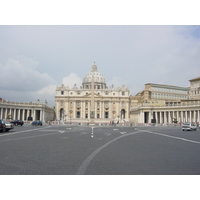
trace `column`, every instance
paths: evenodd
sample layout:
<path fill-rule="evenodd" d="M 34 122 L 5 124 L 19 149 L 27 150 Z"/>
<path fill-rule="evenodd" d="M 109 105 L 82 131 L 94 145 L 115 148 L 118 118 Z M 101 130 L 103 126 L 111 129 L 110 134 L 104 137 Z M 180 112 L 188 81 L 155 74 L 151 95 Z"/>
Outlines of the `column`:
<path fill-rule="evenodd" d="M 24 113 L 24 120 L 27 120 L 27 110 L 25 108 Z"/>
<path fill-rule="evenodd" d="M 16 108 L 14 108 L 13 119 L 14 121 L 16 118 Z"/>
<path fill-rule="evenodd" d="M 32 115 L 33 121 L 37 120 L 35 118 L 35 111 L 36 110 L 32 109 Z"/>
<path fill-rule="evenodd" d="M 194 120 L 192 120 L 196 123 L 197 122 L 196 115 L 196 110 L 192 111 L 194 112 Z"/>
<path fill-rule="evenodd" d="M 5 121 L 7 118 L 7 108 L 5 108 Z"/>
<path fill-rule="evenodd" d="M 167 122 L 166 110 L 165 112 L 164 110 L 164 124 L 168 123 Z"/>
<path fill-rule="evenodd" d="M 20 115 L 20 109 L 16 109 L 18 110 L 17 115 L 17 119 L 21 118 L 19 117 Z"/>
<path fill-rule="evenodd" d="M 112 106 L 112 102 L 110 101 L 108 102 L 109 108 L 109 113 L 108 116 L 109 114 L 109 119 L 113 120 Z M 124 119 L 125 121 L 125 118 Z"/>
<path fill-rule="evenodd" d="M 160 123 L 159 122 L 158 117 L 158 112 L 155 112 L 156 118 L 156 124 Z"/>
<path fill-rule="evenodd" d="M 187 123 L 188 121 L 188 114 L 186 109 L 185 114 L 185 119 Z"/>
<path fill-rule="evenodd" d="M 88 101 L 88 119 L 90 119 L 90 101 Z"/>
<path fill-rule="evenodd" d="M 180 113 L 181 112 L 177 111 L 177 118 L 178 124 L 180 121 Z"/>
<path fill-rule="evenodd" d="M 0 108 L 0 119 L 2 119 L 2 108 Z"/>
<path fill-rule="evenodd" d="M 179 120 L 180 123 L 184 121 L 183 120 L 182 111 L 180 111 L 180 122 Z"/>
<path fill-rule="evenodd" d="M 94 117 L 96 120 L 97 116 L 97 109 L 98 111 L 97 105 L 97 101 L 94 101 L 94 110 L 95 114 Z"/>
<path fill-rule="evenodd" d="M 183 111 L 181 111 L 181 121 L 179 122 L 183 123 L 184 121 L 183 115 Z"/>
<path fill-rule="evenodd" d="M 191 117 L 192 113 L 190 109 L 189 113 L 190 111 L 190 121 L 188 122 L 192 122 L 192 115 Z"/>
<path fill-rule="evenodd" d="M 44 109 L 43 108 L 40 112 L 40 120 L 44 122 L 46 121 L 44 115 L 45 111 L 44 113 Z"/>
<path fill-rule="evenodd" d="M 7 115 L 8 115 L 12 114 L 11 113 L 10 114 L 11 110 L 10 108 L 7 108 Z"/>
<path fill-rule="evenodd" d="M 39 118 L 40 121 L 44 121 L 42 119 L 42 110 L 40 110 L 39 113 L 40 113 Z M 62 115 L 62 120 L 64 120 L 64 112 Z"/>
<path fill-rule="evenodd" d="M 76 107 L 76 101 L 72 102 L 74 103 L 73 110 L 73 118 L 76 119 L 76 112 L 77 114 Z"/>
<path fill-rule="evenodd" d="M 81 101 L 80 104 L 81 108 L 80 109 L 80 118 L 83 119 L 83 110 L 84 112 L 83 107 L 83 101 Z"/>
<path fill-rule="evenodd" d="M 184 124 L 187 120 L 186 119 L 186 111 L 183 111 L 183 118 L 184 122 L 183 120 Z"/>
<path fill-rule="evenodd" d="M 149 114 L 148 119 L 148 123 L 151 123 L 152 115 L 151 110 L 149 113 L 148 111 L 148 116 Z"/>
<path fill-rule="evenodd" d="M 99 105 L 100 107 L 99 110 L 100 108 L 99 112 L 100 116 L 99 117 L 101 120 L 102 116 L 102 101 L 100 99 L 99 103 L 101 105 Z"/>
<path fill-rule="evenodd" d="M 102 99 L 102 104 L 101 117 L 103 120 L 104 116 L 105 104 L 103 100 Z"/>
<path fill-rule="evenodd" d="M 171 123 L 173 123 L 175 116 L 175 112 L 173 110 L 171 114 L 172 114 L 171 121 Z"/>
<path fill-rule="evenodd" d="M 169 123 L 172 123 L 171 111 L 169 111 Z"/>
<path fill-rule="evenodd" d="M 23 108 L 22 113 L 22 119 L 24 122 L 24 116 L 25 110 Z"/>
<path fill-rule="evenodd" d="M 160 113 L 160 122 L 162 125 L 163 122 L 162 111 Z"/>

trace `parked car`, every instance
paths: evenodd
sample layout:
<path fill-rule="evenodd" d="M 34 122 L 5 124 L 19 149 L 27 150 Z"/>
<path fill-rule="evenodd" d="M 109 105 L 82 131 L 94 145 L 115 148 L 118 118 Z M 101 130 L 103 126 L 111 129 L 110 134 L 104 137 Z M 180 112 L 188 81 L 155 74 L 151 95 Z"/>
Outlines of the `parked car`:
<path fill-rule="evenodd" d="M 9 122 L 5 121 L 6 129 L 7 132 L 12 129 L 14 129 L 14 124 L 13 124 Z"/>
<path fill-rule="evenodd" d="M 20 125 L 23 126 L 24 122 L 21 120 L 16 120 L 9 122 L 13 124 L 16 126 Z"/>
<path fill-rule="evenodd" d="M 194 130 L 195 132 L 197 129 L 197 125 L 194 123 L 185 123 L 183 124 L 182 125 L 182 130 L 185 131 L 185 130 L 190 131 Z"/>
<path fill-rule="evenodd" d="M 0 131 L 2 132 L 6 131 L 6 126 L 4 121 L 0 119 Z"/>
<path fill-rule="evenodd" d="M 42 121 L 38 120 L 34 121 L 30 124 L 34 125 L 38 125 L 42 126 Z"/>

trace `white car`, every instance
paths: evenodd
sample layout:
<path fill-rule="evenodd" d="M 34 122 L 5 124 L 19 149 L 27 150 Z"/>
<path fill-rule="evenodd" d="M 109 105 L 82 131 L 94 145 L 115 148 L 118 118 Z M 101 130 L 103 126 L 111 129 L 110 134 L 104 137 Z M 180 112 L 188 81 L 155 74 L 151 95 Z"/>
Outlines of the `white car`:
<path fill-rule="evenodd" d="M 182 125 L 182 130 L 185 131 L 185 130 L 190 131 L 195 130 L 196 132 L 197 128 L 197 125 L 194 123 L 185 123 L 183 124 Z"/>
<path fill-rule="evenodd" d="M 9 130 L 14 129 L 14 124 L 9 123 L 11 122 L 4 121 L 6 126 L 6 130 L 8 133 Z"/>

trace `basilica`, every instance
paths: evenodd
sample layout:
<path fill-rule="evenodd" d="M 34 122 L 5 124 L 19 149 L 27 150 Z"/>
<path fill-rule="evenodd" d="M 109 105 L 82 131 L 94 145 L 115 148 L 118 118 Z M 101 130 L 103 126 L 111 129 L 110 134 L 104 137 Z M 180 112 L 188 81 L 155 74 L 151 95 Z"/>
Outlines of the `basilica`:
<path fill-rule="evenodd" d="M 66 122 L 75 123 L 108 123 L 112 122 L 116 123 L 145 124 L 151 123 L 162 124 L 189 122 L 200 122 L 200 77 L 189 80 L 190 82 L 190 87 L 183 87 L 152 83 L 145 84 L 145 89 L 134 96 L 130 95 L 130 89 L 123 85 L 115 89 L 114 85 L 107 86 L 106 81 L 102 74 L 98 70 L 96 63 L 92 65 L 91 71 L 83 78 L 82 85 L 79 89 L 75 84 L 73 88 L 63 85 L 57 87 L 55 97 L 55 109 L 56 119 Z"/>
<path fill-rule="evenodd" d="M 56 118 L 59 120 L 74 122 L 81 122 L 90 123 L 92 119 L 96 123 L 108 123 L 111 121 L 129 121 L 130 105 L 130 92 L 128 88 L 123 85 L 121 87 L 115 88 L 114 85 L 109 87 L 106 85 L 106 81 L 103 75 L 99 72 L 96 64 L 94 63 L 92 67 L 90 72 L 85 76 L 82 82 L 82 86 L 78 89 L 76 85 L 71 89 L 63 84 L 59 87 L 56 88 L 55 103 Z"/>

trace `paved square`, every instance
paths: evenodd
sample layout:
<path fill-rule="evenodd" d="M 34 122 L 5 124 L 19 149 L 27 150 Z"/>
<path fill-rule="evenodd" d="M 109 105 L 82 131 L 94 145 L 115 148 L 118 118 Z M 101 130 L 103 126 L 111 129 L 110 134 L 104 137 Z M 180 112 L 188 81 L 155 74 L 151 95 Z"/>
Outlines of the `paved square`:
<path fill-rule="evenodd" d="M 26 124 L 22 127 L 16 127 L 11 131 L 7 133 L 0 133 L 0 175 L 7 175 L 17 174 L 32 175 L 89 175 L 166 175 L 200 175 L 200 161 L 199 157 L 200 151 L 200 130 L 194 131 L 183 132 L 180 127 L 116 127 L 110 126 L 106 127 L 74 126 L 45 126 L 39 127 L 31 126 Z"/>

